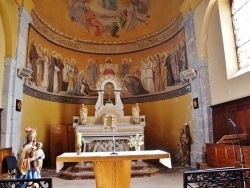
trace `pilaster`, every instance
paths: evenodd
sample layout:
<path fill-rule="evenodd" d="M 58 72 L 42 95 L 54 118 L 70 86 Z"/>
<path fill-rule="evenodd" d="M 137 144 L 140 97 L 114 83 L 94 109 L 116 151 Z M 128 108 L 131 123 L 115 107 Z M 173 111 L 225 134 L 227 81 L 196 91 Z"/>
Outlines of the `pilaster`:
<path fill-rule="evenodd" d="M 198 98 L 199 108 L 193 110 L 194 132 L 194 139 L 193 137 L 194 142 L 191 146 L 191 166 L 195 166 L 195 162 L 204 162 L 205 158 L 204 153 L 205 148 L 205 144 L 213 141 L 212 126 L 212 114 L 210 106 L 211 104 L 210 85 L 209 81 L 208 68 L 208 59 L 201 59 L 198 57 L 197 46 L 197 41 L 196 37 L 194 24 L 193 13 L 189 12 L 186 16 L 183 22 L 185 29 L 187 52 L 189 63 L 188 67 L 197 70 L 197 77 L 191 80 L 191 89 L 193 98 Z"/>
<path fill-rule="evenodd" d="M 16 58 L 12 58 L 8 57 L 5 58 L 4 71 L 2 106 L 4 110 L 2 116 L 2 121 L 1 144 L 2 147 L 13 147 L 14 154 L 16 154 L 19 148 L 22 143 L 20 143 L 21 132 L 21 112 L 16 111 L 16 99 L 22 100 L 23 92 L 23 82 L 22 78 L 17 77 L 17 72 L 19 67 L 26 66 L 25 60 L 26 58 L 26 52 L 28 37 L 28 30 L 29 24 L 32 20 L 25 8 L 19 6 L 19 19 L 18 38 L 16 50 L 17 49 Z"/>

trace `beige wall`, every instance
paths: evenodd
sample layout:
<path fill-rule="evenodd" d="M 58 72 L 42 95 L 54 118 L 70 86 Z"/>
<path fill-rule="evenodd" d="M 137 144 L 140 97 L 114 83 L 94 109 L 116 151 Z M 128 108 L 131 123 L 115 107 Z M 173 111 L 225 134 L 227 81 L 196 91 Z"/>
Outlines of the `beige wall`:
<path fill-rule="evenodd" d="M 141 110 L 141 114 L 146 116 L 146 121 L 147 125 L 145 129 L 145 141 L 146 149 L 155 149 L 178 150 L 179 129 L 184 127 L 184 123 L 188 123 L 192 127 L 192 103 L 191 105 L 192 98 L 189 94 L 175 98 L 153 102 L 139 104 Z M 70 125 L 72 124 L 72 117 L 78 114 L 80 104 L 68 104 L 51 102 L 37 99 L 24 94 L 22 101 L 23 105 L 22 111 L 22 134 L 21 132 L 22 143 L 24 136 L 24 128 L 28 126 L 37 127 L 38 129 L 38 135 L 37 140 L 43 142 L 45 153 L 48 153 L 49 149 L 49 126 L 61 124 Z M 2 32 L 0 35 L 0 47 L 4 49 L 0 51 L 0 63 L 3 63 L 3 57 L 15 57 L 17 37 L 18 21 L 17 1 L 10 1 L 0 0 L 0 14 L 2 19 L 0 19 L 0 32 Z M 132 103 L 124 106 L 125 115 L 131 115 L 131 109 Z M 90 111 L 89 115 L 94 115 L 94 105 L 88 105 L 89 111 Z M 0 66 L 0 80 L 2 80 L 3 73 L 3 65 L 2 68 Z M 0 83 L 0 89 L 2 86 L 1 81 Z M 5 43 L 1 42 L 5 40 Z M 10 14 L 6 13 L 13 12 Z"/>
<path fill-rule="evenodd" d="M 163 149 L 169 151 L 178 152 L 178 145 L 180 129 L 183 128 L 185 123 L 189 124 L 193 133 L 192 109 L 191 96 L 188 94 L 179 97 L 162 101 L 144 103 L 140 103 L 139 106 L 141 110 L 140 114 L 146 116 L 145 141 L 145 145 L 146 149 Z M 43 142 L 45 153 L 47 153 L 49 149 L 49 127 L 57 125 L 72 125 L 73 116 L 79 116 L 79 112 L 80 104 L 66 104 L 47 101 L 34 98 L 24 94 L 23 100 L 22 117 L 22 140 L 24 136 L 24 128 L 28 126 L 35 127 L 38 129 L 38 135 L 37 140 Z M 132 115 L 131 110 L 133 104 L 124 105 L 124 113 L 128 116 Z M 94 116 L 94 111 L 95 109 L 94 105 L 87 105 L 89 112 L 89 116 Z"/>
<path fill-rule="evenodd" d="M 213 105 L 229 101 L 248 96 L 250 95 L 250 73 L 247 73 L 232 79 L 228 80 L 227 78 L 225 58 L 228 54 L 225 54 L 223 45 L 222 36 L 221 26 L 219 16 L 218 8 L 218 4 L 216 2 L 212 11 L 211 16 L 209 20 L 209 24 L 207 34 L 207 46 L 209 74 L 210 87 L 211 97 L 211 101 L 212 105 Z M 203 38 L 201 39 L 200 37 L 203 20 L 206 12 L 209 1 L 202 1 L 202 2 L 195 12 L 195 26 L 198 42 L 198 48 L 201 44 L 201 40 L 206 40 Z"/>

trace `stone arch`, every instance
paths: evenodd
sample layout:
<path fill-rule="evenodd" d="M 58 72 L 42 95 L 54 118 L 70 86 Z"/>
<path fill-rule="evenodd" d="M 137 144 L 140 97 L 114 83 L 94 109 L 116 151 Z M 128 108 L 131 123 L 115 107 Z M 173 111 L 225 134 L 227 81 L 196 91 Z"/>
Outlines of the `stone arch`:
<path fill-rule="evenodd" d="M 11 28 L 11 24 L 12 22 L 10 20 L 9 12 L 7 12 L 8 9 L 6 7 L 3 2 L 4 1 L 0 1 L 0 17 L 2 25 L 4 37 L 4 39 L 8 39 L 8 41 L 5 40 L 3 43 L 5 51 L 4 52 L 5 57 L 12 57 L 14 55 L 12 50 L 14 42 L 13 41 L 12 32 L 13 34 L 13 29 Z"/>
<path fill-rule="evenodd" d="M 201 57 L 206 58 L 207 58 L 208 54 L 207 53 L 207 36 L 208 38 L 207 34 L 209 26 L 209 20 L 210 22 L 212 12 L 214 7 L 216 3 L 216 0 L 210 0 L 207 6 L 203 21 L 201 30 L 200 41 L 200 50 L 201 48 L 200 53 Z"/>
<path fill-rule="evenodd" d="M 98 98 L 95 107 L 96 111 L 95 113 L 96 115 L 102 111 L 103 110 L 107 109 L 107 108 L 111 109 L 112 108 L 117 109 L 117 111 L 122 115 L 124 115 L 123 107 L 124 108 L 123 104 L 121 100 L 121 91 L 122 89 L 119 83 L 119 81 L 111 78 L 107 78 L 100 82 L 99 83 L 97 87 L 98 89 Z M 114 92 L 115 100 L 114 104 L 112 103 L 106 104 L 108 103 L 104 104 L 104 93 L 105 85 L 107 84 L 110 83 L 114 85 Z"/>

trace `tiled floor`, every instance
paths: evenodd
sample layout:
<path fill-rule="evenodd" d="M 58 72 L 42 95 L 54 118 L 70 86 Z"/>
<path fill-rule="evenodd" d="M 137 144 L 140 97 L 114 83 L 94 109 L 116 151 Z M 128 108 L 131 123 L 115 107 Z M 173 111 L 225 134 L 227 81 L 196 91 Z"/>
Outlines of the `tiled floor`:
<path fill-rule="evenodd" d="M 149 177 L 140 177 L 136 178 L 136 177 L 131 179 L 131 188 L 182 188 L 183 186 L 183 176 L 181 172 L 176 172 L 174 173 L 168 173 L 162 174 L 164 173 L 154 175 Z M 65 180 L 57 178 L 53 178 L 53 188 L 96 188 L 95 182 L 96 181 L 92 179 L 84 180 Z"/>

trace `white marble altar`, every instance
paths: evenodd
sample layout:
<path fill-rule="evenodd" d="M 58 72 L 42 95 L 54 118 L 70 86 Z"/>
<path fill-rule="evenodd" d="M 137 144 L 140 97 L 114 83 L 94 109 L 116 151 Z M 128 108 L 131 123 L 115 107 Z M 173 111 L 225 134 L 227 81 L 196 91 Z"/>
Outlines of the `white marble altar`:
<path fill-rule="evenodd" d="M 132 116 L 124 116 L 123 104 L 120 96 L 122 88 L 121 85 L 122 83 L 114 76 L 109 75 L 106 79 L 100 81 L 96 84 L 98 92 L 98 99 L 95 106 L 95 116 L 88 116 L 85 124 L 81 124 L 78 116 L 73 116 L 73 124 L 76 134 L 81 132 L 82 136 L 83 151 L 111 151 L 113 146 L 113 136 L 115 139 L 115 151 L 126 151 L 130 149 L 127 144 L 131 136 L 135 136 L 137 134 L 144 136 L 144 129 L 146 125 L 144 115 L 140 115 L 140 119 L 138 123 L 133 122 Z M 144 144 L 141 149 L 144 150 Z"/>

